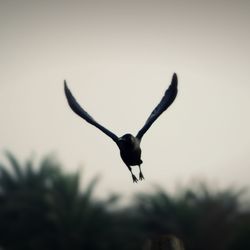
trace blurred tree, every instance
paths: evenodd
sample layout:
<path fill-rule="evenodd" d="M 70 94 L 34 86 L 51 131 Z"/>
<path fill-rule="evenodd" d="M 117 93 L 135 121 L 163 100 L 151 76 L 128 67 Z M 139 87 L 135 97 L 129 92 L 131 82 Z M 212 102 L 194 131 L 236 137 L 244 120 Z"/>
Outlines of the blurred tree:
<path fill-rule="evenodd" d="M 184 240 L 184 244 L 187 249 L 198 250 L 202 249 L 204 250 L 209 249 L 217 250 L 229 249 L 236 232 L 237 225 L 241 219 L 241 212 L 239 199 L 241 192 L 231 190 L 212 192 L 205 184 L 201 184 L 197 187 L 184 190 L 174 197 L 168 194 L 159 188 L 156 193 L 150 194 L 140 194 L 136 196 L 134 204 L 134 211 L 137 211 L 137 217 L 142 228 L 144 228 L 144 237 L 151 238 L 163 234 L 173 234 Z M 250 218 L 248 213 L 248 218 Z"/>
<path fill-rule="evenodd" d="M 108 245 L 105 237 L 108 227 L 110 226 L 109 213 L 106 208 L 105 202 L 99 202 L 94 200 L 92 194 L 98 180 L 96 177 L 86 188 L 84 192 L 80 192 L 79 185 L 79 181 L 80 177 L 79 173 L 66 175 L 61 172 L 59 164 L 54 161 L 51 157 L 45 157 L 37 168 L 33 164 L 30 159 L 23 167 L 12 154 L 7 153 L 7 157 L 11 165 L 11 169 L 1 164 L 0 167 L 0 245 L 7 249 L 27 249 L 88 249 L 108 249 Z"/>
<path fill-rule="evenodd" d="M 7 152 L 7 157 L 10 163 L 12 169 L 7 168 L 6 166 L 0 165 L 0 207 L 1 205 L 0 214 L 0 241 L 2 246 L 12 249 L 29 249 L 34 248 L 39 249 L 46 248 L 46 242 L 42 239 L 50 236 L 48 235 L 53 226 L 47 217 L 49 209 L 47 201 L 49 196 L 50 184 L 54 177 L 59 174 L 59 171 L 54 163 L 47 158 L 42 161 L 39 168 L 36 170 L 33 166 L 31 160 L 27 161 L 25 165 L 22 167 L 15 157 L 11 154 Z M 45 236 L 42 238 L 41 235 Z"/>
<path fill-rule="evenodd" d="M 174 235 L 183 240 L 186 250 L 241 250 L 250 249 L 249 235 L 250 231 L 250 210 L 248 206 L 243 210 L 240 202 L 241 192 L 234 189 L 226 189 L 222 191 L 214 191 L 205 184 L 201 184 L 195 187 L 180 190 L 177 194 L 171 195 L 160 188 L 156 189 L 154 193 L 150 194 L 141 193 L 136 195 L 132 203 L 125 207 L 119 207 L 114 206 L 119 197 L 118 195 L 111 196 L 105 201 L 95 199 L 93 193 L 98 182 L 98 176 L 89 182 L 83 190 L 80 189 L 80 173 L 67 174 L 63 173 L 60 165 L 51 157 L 46 157 L 37 165 L 32 160 L 28 160 L 25 164 L 21 164 L 10 152 L 6 154 L 10 166 L 0 164 L 0 249 L 9 250 L 58 250 L 70 249 L 103 250 L 111 249 L 128 250 L 137 250 L 142 248 L 146 239 L 156 239 L 163 235 Z"/>
<path fill-rule="evenodd" d="M 250 236 L 249 238 L 250 232 L 250 214 L 249 210 L 247 211 L 243 211 L 241 216 L 237 223 L 237 225 L 235 228 L 235 232 L 231 240 L 231 243 L 228 249 L 231 250 L 243 250 L 250 249 Z"/>

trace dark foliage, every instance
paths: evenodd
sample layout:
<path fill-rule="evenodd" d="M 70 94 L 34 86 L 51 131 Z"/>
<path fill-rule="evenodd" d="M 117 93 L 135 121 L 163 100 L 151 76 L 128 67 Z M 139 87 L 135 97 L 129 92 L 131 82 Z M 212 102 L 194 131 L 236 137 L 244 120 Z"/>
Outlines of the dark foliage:
<path fill-rule="evenodd" d="M 93 193 L 98 177 L 91 181 L 84 190 L 80 190 L 80 173 L 68 174 L 63 173 L 59 164 L 50 157 L 46 157 L 36 167 L 30 159 L 23 166 L 12 154 L 7 153 L 10 167 L 0 164 L 0 249 L 11 250 L 35 250 L 43 249 L 50 250 L 72 249 L 103 250 L 107 249 L 132 250 L 141 249 L 146 239 L 168 234 L 176 235 L 184 241 L 185 248 L 189 250 L 237 250 L 250 249 L 250 209 L 243 209 L 240 202 L 241 192 L 231 189 L 213 192 L 206 185 L 201 184 L 196 187 L 183 190 L 175 195 L 170 195 L 163 190 L 157 188 L 153 194 L 138 194 L 128 207 L 120 209 L 114 206 L 118 198 L 114 196 L 105 201 L 95 199 Z"/>

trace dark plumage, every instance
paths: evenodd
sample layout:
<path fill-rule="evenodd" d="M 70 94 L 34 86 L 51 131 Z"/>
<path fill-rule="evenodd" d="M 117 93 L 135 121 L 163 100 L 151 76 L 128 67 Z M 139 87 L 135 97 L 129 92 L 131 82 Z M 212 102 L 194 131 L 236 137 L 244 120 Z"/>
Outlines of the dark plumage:
<path fill-rule="evenodd" d="M 177 76 L 174 72 L 171 83 L 168 89 L 166 90 L 164 95 L 159 103 L 152 112 L 143 127 L 139 131 L 135 137 L 130 134 L 126 134 L 121 137 L 118 137 L 113 133 L 101 125 L 96 121 L 79 105 L 69 89 L 67 85 L 66 81 L 64 81 L 64 88 L 66 97 L 69 105 L 74 112 L 88 122 L 94 126 L 98 128 L 112 139 L 116 143 L 120 150 L 120 154 L 122 159 L 128 168 L 131 173 L 133 180 L 133 182 L 137 182 L 138 180 L 132 172 L 131 166 L 138 165 L 140 170 L 139 177 L 140 180 L 144 179 L 141 169 L 140 165 L 142 164 L 140 143 L 143 136 L 146 132 L 151 126 L 158 117 L 172 104 L 176 97 L 177 93 L 177 87 L 178 81 Z"/>

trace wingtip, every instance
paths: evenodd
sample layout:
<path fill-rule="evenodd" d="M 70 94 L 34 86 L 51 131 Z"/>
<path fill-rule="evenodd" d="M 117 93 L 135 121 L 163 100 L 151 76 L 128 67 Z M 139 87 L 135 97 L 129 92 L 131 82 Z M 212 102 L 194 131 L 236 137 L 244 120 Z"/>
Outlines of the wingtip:
<path fill-rule="evenodd" d="M 66 94 L 69 90 L 66 80 L 64 80 L 64 90 Z"/>
<path fill-rule="evenodd" d="M 66 80 L 64 80 L 64 92 L 68 100 L 69 94 L 70 96 L 70 91 L 67 84 Z"/>
<path fill-rule="evenodd" d="M 172 79 L 172 84 L 177 85 L 178 83 L 178 78 L 176 73 L 174 72 Z"/>

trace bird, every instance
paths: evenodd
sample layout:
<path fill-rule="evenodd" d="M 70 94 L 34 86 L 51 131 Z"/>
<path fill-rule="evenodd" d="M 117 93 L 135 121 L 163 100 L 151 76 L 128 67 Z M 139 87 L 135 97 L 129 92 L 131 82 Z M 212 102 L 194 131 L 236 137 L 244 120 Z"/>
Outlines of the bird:
<path fill-rule="evenodd" d="M 115 142 L 118 147 L 120 151 L 120 156 L 130 172 L 134 183 L 137 183 L 138 181 L 137 177 L 133 174 L 131 166 L 139 166 L 139 180 L 145 179 L 141 169 L 141 165 L 143 162 L 141 159 L 141 146 L 140 148 L 141 141 L 144 135 L 156 120 L 174 101 L 177 95 L 178 89 L 177 87 L 178 83 L 177 73 L 174 73 L 170 84 L 168 88 L 165 92 L 162 98 L 158 104 L 153 110 L 146 121 L 142 128 L 138 132 L 136 137 L 129 133 L 124 134 L 123 136 L 119 137 L 112 132 L 108 129 L 103 126 L 98 122 L 78 103 L 68 87 L 65 79 L 64 82 L 64 90 L 67 101 L 72 111 L 82 118 L 87 122 L 94 126 L 100 130 L 108 136 Z"/>

